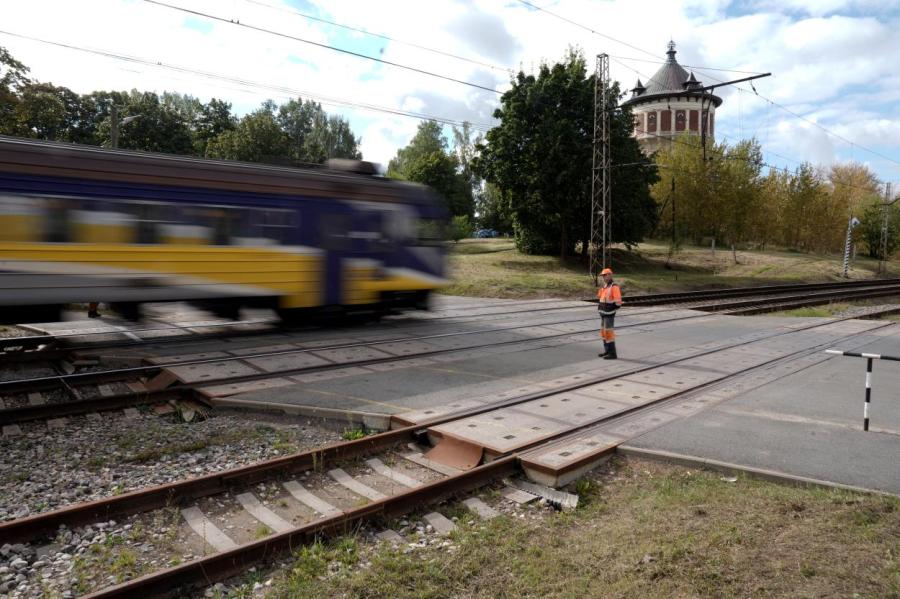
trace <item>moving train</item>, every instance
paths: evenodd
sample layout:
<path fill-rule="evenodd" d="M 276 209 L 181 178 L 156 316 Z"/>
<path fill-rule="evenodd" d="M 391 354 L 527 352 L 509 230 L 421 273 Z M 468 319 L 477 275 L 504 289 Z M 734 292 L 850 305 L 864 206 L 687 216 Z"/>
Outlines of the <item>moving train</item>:
<path fill-rule="evenodd" d="M 444 283 L 446 210 L 439 196 L 425 186 L 377 177 L 373 165 L 354 161 L 331 161 L 327 167 L 294 168 L 105 149 L 0 136 L 0 323 L 57 321 L 65 304 L 97 301 L 107 303 L 126 318 L 137 319 L 143 302 L 190 301 L 225 317 L 236 317 L 241 307 L 269 307 L 286 321 L 303 322 L 320 318 L 324 314 L 379 313 L 396 308 L 426 308 L 429 294 Z"/>

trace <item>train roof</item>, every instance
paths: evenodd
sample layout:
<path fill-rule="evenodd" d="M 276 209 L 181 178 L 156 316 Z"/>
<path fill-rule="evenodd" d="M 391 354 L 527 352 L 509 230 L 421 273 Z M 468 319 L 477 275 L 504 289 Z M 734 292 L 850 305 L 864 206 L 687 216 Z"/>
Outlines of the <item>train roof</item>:
<path fill-rule="evenodd" d="M 329 197 L 354 200 L 417 203 L 432 203 L 435 195 L 422 185 L 322 167 L 299 168 L 126 150 L 114 150 L 84 145 L 0 136 L 0 172 L 136 184 L 159 185 L 297 196 Z"/>

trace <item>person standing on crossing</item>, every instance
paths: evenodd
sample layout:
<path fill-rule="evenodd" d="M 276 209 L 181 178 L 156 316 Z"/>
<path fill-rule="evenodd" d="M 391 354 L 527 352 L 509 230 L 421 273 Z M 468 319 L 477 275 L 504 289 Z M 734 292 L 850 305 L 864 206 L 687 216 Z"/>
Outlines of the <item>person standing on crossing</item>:
<path fill-rule="evenodd" d="M 623 303 L 621 291 L 618 285 L 612 279 L 613 271 L 609 268 L 604 268 L 601 273 L 603 280 L 603 285 L 598 291 L 598 309 L 601 320 L 600 335 L 604 345 L 604 351 L 597 356 L 606 359 L 617 359 L 615 340 L 614 323 L 615 313 Z"/>

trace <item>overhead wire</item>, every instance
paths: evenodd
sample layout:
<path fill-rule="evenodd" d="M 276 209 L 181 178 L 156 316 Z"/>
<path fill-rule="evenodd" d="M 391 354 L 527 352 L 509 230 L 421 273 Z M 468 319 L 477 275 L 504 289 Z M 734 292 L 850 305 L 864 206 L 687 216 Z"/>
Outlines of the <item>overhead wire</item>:
<path fill-rule="evenodd" d="M 641 77 L 647 78 L 648 76 L 640 71 L 616 59 L 610 58 L 615 62 L 628 69 L 631 70 Z M 764 150 L 765 152 L 797 164 L 801 164 L 802 161 L 792 158 L 781 155 L 776 153 L 769 150 Z M 651 76 L 648 80 L 652 80 Z M 644 132 L 648 134 L 650 133 Z"/>
<path fill-rule="evenodd" d="M 804 121 L 818 128 L 827 134 L 836 138 L 848 144 L 852 147 L 857 147 L 879 157 L 895 164 L 900 165 L 899 161 L 884 154 L 850 140 L 834 132 L 813 120 L 797 113 L 777 102 L 758 93 L 754 90 L 754 94 L 794 117 Z M 658 56 L 647 50 L 595 30 L 588 26 L 533 4 L 527 0 L 518 0 L 520 3 L 547 14 L 604 38 L 658 58 Z M 705 72 L 707 68 L 703 67 L 692 67 L 698 72 L 718 82 L 725 82 Z M 737 89 L 747 93 L 752 93 L 736 84 Z"/>
<path fill-rule="evenodd" d="M 311 15 L 283 6 L 274 6 L 258 0 L 244 0 L 244 2 L 293 15 L 309 20 L 333 26 L 358 33 L 425 51 L 464 62 L 508 73 L 515 70 L 510 67 L 504 67 L 465 57 L 438 49 L 407 41 L 359 28 Z"/>
<path fill-rule="evenodd" d="M 170 4 L 156 0 L 143 0 L 144 2 L 177 11 L 232 25 L 238 27 L 302 43 L 367 60 L 448 81 L 497 94 L 503 93 L 498 90 L 472 82 L 466 81 L 415 67 L 371 56 L 361 53 L 272 30 L 198 11 Z"/>
<path fill-rule="evenodd" d="M 246 87 L 266 90 L 315 100 L 321 103 L 336 106 L 340 106 L 401 116 L 423 120 L 432 120 L 445 124 L 461 126 L 465 121 L 421 113 L 331 97 L 283 86 L 270 84 L 161 62 L 139 57 L 135 57 L 106 50 L 78 46 L 61 42 L 57 42 L 7 31 L 0 29 L 0 34 L 44 44 L 101 56 L 111 59 L 169 70 L 237 84 Z M 469 123 L 473 128 L 483 132 L 489 130 L 491 125 L 480 123 Z"/>

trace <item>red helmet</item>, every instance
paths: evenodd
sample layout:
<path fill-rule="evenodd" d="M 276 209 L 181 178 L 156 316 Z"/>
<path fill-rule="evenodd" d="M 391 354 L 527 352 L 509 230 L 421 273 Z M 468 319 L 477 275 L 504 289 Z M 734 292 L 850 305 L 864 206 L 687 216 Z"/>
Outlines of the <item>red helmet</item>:
<path fill-rule="evenodd" d="M 609 268 L 605 268 L 601 271 L 601 275 L 612 275 L 613 273 L 613 271 Z"/>

